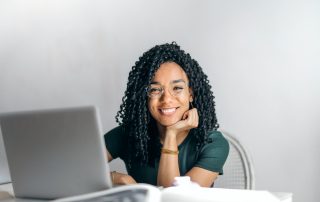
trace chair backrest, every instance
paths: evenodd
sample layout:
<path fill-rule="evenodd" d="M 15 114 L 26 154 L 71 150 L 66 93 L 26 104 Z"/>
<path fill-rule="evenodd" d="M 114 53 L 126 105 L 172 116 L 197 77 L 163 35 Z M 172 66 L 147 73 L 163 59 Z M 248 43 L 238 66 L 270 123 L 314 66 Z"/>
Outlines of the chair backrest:
<path fill-rule="evenodd" d="M 214 184 L 214 188 L 220 188 L 243 189 L 254 189 L 255 183 L 254 172 L 252 162 L 248 154 L 245 149 L 237 139 L 226 132 L 221 132 L 228 141 L 230 146 L 229 155 L 223 168 L 224 174 L 219 176 L 218 177 Z"/>
<path fill-rule="evenodd" d="M 7 159 L 4 145 L 3 140 L 2 134 L 1 131 L 1 127 L 0 130 L 0 184 L 3 184 L 11 182 L 10 174 L 9 170 L 8 163 Z"/>

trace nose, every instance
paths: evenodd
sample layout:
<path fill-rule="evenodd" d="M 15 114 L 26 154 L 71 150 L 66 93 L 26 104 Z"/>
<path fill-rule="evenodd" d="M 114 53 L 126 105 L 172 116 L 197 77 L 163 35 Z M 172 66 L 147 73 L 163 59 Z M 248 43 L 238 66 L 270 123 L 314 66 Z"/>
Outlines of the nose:
<path fill-rule="evenodd" d="M 160 98 L 160 101 L 165 102 L 167 102 L 173 99 L 173 97 L 169 90 L 167 89 L 163 89 L 163 92 Z"/>

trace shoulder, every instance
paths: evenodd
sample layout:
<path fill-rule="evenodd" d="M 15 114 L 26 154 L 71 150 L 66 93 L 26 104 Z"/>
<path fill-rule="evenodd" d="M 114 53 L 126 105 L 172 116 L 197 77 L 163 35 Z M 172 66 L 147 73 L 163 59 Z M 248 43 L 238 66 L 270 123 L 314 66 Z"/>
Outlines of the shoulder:
<path fill-rule="evenodd" d="M 227 156 L 229 152 L 229 144 L 227 140 L 220 131 L 209 131 L 208 134 L 208 141 L 204 146 L 203 144 L 202 152 L 212 155 L 218 155 Z"/>
<path fill-rule="evenodd" d="M 105 147 L 106 145 L 107 149 L 113 158 L 115 158 L 119 157 L 123 159 L 127 145 L 127 134 L 125 128 L 122 126 L 117 126 L 109 131 L 104 135 Z"/>
<path fill-rule="evenodd" d="M 105 134 L 104 136 L 110 138 L 108 137 L 115 136 L 119 136 L 117 137 L 122 136 L 124 136 L 126 134 L 125 129 L 125 127 L 123 126 L 118 126 L 112 129 L 106 133 Z"/>
<path fill-rule="evenodd" d="M 223 145 L 228 146 L 229 144 L 227 140 L 223 135 L 222 132 L 218 131 L 209 131 L 208 134 L 208 144 L 213 144 L 211 145 L 219 144 Z"/>
<path fill-rule="evenodd" d="M 203 168 L 214 172 L 218 172 L 219 174 L 223 174 L 223 166 L 228 156 L 229 152 L 229 144 L 221 132 L 217 131 L 211 131 L 209 132 L 208 133 L 208 139 L 207 143 L 203 145 L 199 152 L 198 160 L 195 166 Z"/>

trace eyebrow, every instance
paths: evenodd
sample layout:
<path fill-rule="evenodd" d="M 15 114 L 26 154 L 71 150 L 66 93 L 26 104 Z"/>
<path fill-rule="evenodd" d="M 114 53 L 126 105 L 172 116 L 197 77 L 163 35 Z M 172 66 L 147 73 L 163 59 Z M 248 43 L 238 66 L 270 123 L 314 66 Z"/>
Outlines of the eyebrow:
<path fill-rule="evenodd" d="M 182 82 L 187 83 L 182 79 L 176 79 L 178 80 L 174 80 L 169 83 L 173 83 L 173 84 Z M 149 84 L 160 84 L 160 82 L 154 81 Z"/>

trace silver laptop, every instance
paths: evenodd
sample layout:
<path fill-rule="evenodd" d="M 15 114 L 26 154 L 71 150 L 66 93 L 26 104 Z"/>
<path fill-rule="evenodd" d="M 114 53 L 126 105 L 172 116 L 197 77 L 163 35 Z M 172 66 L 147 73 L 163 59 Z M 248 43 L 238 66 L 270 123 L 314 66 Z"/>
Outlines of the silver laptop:
<path fill-rule="evenodd" d="M 16 197 L 44 199 L 53 199 L 103 190 L 110 188 L 112 186 L 109 174 L 109 169 L 106 158 L 105 147 L 103 142 L 98 113 L 95 107 L 79 107 L 75 108 L 57 109 L 12 113 L 0 114 L 0 123 L 10 171 L 13 189 Z"/>

